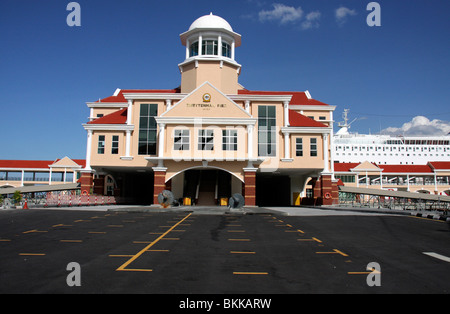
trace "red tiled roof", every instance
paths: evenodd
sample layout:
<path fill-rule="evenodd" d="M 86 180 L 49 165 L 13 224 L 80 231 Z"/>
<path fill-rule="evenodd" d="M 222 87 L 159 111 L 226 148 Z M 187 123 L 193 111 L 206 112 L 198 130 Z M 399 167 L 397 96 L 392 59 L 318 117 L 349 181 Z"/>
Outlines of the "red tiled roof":
<path fill-rule="evenodd" d="M 433 173 L 433 170 L 427 165 L 379 165 L 379 167 L 384 170 L 382 171 L 385 173 Z"/>
<path fill-rule="evenodd" d="M 352 169 L 358 166 L 361 163 L 334 163 L 334 171 L 337 172 L 349 172 L 351 168 Z"/>
<path fill-rule="evenodd" d="M 328 126 L 320 122 L 316 121 L 315 120 L 305 116 L 293 110 L 289 110 L 289 123 L 291 127 L 328 127 Z"/>
<path fill-rule="evenodd" d="M 428 163 L 432 166 L 431 167 L 437 170 L 446 170 L 450 169 L 450 162 L 445 162 L 446 161 L 442 162 L 430 162 Z"/>
<path fill-rule="evenodd" d="M 290 100 L 290 105 L 320 105 L 325 106 L 328 105 L 322 102 L 321 102 L 314 99 L 309 99 L 306 94 L 305 92 L 280 91 L 252 91 L 244 89 L 242 90 L 238 90 L 238 94 L 243 95 L 292 95 L 291 102 Z"/>
<path fill-rule="evenodd" d="M 178 89 L 158 89 L 154 90 L 144 89 L 132 89 L 120 90 L 117 96 L 110 96 L 103 99 L 96 101 L 98 102 L 102 102 L 119 103 L 124 102 L 122 103 L 127 103 L 127 101 L 123 95 L 123 93 L 180 93 L 180 89 L 176 88 Z"/>
<path fill-rule="evenodd" d="M 374 164 L 381 169 L 383 173 L 433 173 L 433 170 L 427 165 L 378 165 Z M 334 163 L 334 172 L 350 172 L 354 168 L 361 164 L 359 163 Z"/>
<path fill-rule="evenodd" d="M 104 116 L 88 122 L 88 124 L 125 124 L 127 119 L 127 108 L 125 108 Z"/>
<path fill-rule="evenodd" d="M 72 161 L 73 161 L 84 168 L 85 168 L 86 164 L 86 160 L 84 159 L 72 159 Z"/>
<path fill-rule="evenodd" d="M 49 165 L 51 165 L 61 159 L 57 159 L 53 161 L 51 160 L 0 160 L 0 168 L 8 168 L 29 169 L 49 169 Z M 72 159 L 74 162 L 83 167 L 85 167 L 86 162 L 85 160 L 77 159 Z"/>

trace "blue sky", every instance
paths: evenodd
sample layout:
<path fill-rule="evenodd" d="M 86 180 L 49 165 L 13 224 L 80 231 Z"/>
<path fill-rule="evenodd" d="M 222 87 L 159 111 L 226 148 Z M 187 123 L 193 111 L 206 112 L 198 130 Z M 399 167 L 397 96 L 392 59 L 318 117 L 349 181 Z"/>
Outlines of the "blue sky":
<path fill-rule="evenodd" d="M 395 0 L 377 1 L 381 8 L 381 27 L 369 27 L 366 22 L 368 0 L 266 0 L 191 1 L 107 0 L 80 0 L 81 27 L 70 27 L 66 24 L 68 0 L 1 0 L 0 7 L 0 91 L 2 96 L 0 130 L 3 140 L 0 147 L 0 159 L 52 159 L 64 157 L 85 158 L 86 133 L 81 124 L 86 122 L 89 114 L 86 102 L 112 95 L 116 88 L 129 89 L 149 88 L 153 89 L 178 87 L 181 79 L 177 64 L 184 60 L 185 51 L 178 37 L 195 19 L 211 12 L 226 19 L 242 37 L 242 46 L 236 49 L 236 59 L 243 67 L 239 82 L 249 90 L 309 90 L 313 98 L 336 106 L 335 121 L 340 122 L 343 108 L 350 108 L 350 118 L 361 118 L 352 124 L 351 132 L 377 133 L 390 127 L 397 131 L 419 115 L 428 118 L 415 120 L 444 129 L 450 125 L 450 17 L 450 2 L 446 0 Z"/>

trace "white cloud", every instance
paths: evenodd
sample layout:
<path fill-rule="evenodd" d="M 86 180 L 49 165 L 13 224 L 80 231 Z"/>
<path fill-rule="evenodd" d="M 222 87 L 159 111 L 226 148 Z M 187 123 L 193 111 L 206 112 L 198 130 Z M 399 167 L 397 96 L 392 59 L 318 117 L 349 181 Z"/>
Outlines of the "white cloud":
<path fill-rule="evenodd" d="M 450 133 L 450 122 L 437 119 L 431 120 L 423 116 L 416 116 L 409 122 L 404 123 L 400 128 L 393 127 L 389 127 L 384 129 L 379 133 L 383 134 L 392 135 L 425 136 L 439 136 L 446 135 Z"/>
<path fill-rule="evenodd" d="M 336 20 L 339 25 L 343 25 L 347 20 L 348 16 L 354 16 L 358 13 L 356 11 L 342 6 L 337 9 L 336 8 L 335 14 Z"/>
<path fill-rule="evenodd" d="M 318 11 L 314 11 L 309 13 L 306 16 L 306 20 L 302 22 L 301 27 L 302 25 L 302 29 L 306 29 L 315 28 L 319 27 L 318 19 L 319 20 L 321 16 L 321 13 Z"/>
<path fill-rule="evenodd" d="M 282 24 L 292 23 L 301 20 L 303 15 L 303 11 L 300 6 L 297 8 L 278 3 L 273 3 L 273 10 L 263 10 L 258 13 L 260 22 L 271 21 L 278 21 Z"/>

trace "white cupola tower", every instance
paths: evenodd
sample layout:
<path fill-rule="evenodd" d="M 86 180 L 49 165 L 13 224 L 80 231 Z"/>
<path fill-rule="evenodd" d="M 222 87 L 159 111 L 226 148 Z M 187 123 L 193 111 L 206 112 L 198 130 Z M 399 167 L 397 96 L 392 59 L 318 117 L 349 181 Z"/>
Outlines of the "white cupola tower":
<path fill-rule="evenodd" d="M 188 30 L 180 35 L 181 42 L 186 48 L 186 53 L 185 60 L 178 66 L 182 75 L 181 88 L 181 93 L 189 93 L 207 80 L 216 87 L 226 94 L 237 94 L 238 84 L 237 80 L 240 73 L 241 65 L 235 61 L 235 48 L 241 46 L 241 35 L 234 32 L 229 23 L 224 19 L 211 13 L 195 20 L 191 25 Z"/>

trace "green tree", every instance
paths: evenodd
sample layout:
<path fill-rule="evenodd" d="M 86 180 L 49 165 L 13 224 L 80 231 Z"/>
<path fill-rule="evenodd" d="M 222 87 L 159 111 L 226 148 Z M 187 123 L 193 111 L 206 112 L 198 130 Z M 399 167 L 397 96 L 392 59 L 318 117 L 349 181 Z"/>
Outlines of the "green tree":
<path fill-rule="evenodd" d="M 13 198 L 14 202 L 16 205 L 19 204 L 22 199 L 22 195 L 21 195 L 20 191 L 16 190 L 13 195 Z"/>

